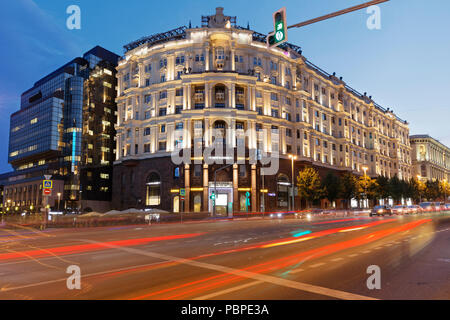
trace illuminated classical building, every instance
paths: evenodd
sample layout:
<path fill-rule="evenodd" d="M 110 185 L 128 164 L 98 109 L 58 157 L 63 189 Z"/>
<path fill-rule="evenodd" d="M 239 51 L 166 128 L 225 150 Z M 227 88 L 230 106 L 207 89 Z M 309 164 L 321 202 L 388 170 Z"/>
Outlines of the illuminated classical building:
<path fill-rule="evenodd" d="M 114 170 L 113 205 L 117 208 L 159 208 L 170 211 L 212 211 L 211 195 L 214 189 L 214 173 L 224 164 L 207 164 L 204 156 L 191 153 L 191 163 L 175 164 L 170 155 L 178 147 L 192 149 L 196 147 L 205 148 L 219 142 L 229 148 L 245 147 L 245 155 L 240 157 L 234 152 L 234 165 L 217 173 L 218 212 L 246 211 L 246 193 L 251 192 L 251 211 L 289 208 L 288 198 L 292 175 L 290 155 L 296 156 L 294 167 L 295 175 L 307 165 L 315 166 L 323 176 L 331 170 L 339 174 L 350 171 L 361 175 L 365 167 L 371 176 L 383 175 L 389 177 L 397 175 L 402 179 L 411 178 L 411 161 L 408 123 L 398 118 L 393 112 L 378 105 L 368 95 L 358 93 L 334 75 L 329 74 L 307 61 L 299 47 L 291 44 L 283 44 L 281 48 L 267 49 L 265 35 L 237 26 L 235 17 L 224 16 L 222 8 L 218 8 L 215 15 L 202 18 L 202 27 L 183 27 L 141 39 L 125 46 L 126 53 L 118 63 L 118 92 L 117 157 Z M 261 176 L 261 164 L 248 161 L 253 154 L 274 156 L 275 150 L 279 150 L 279 170 L 273 175 Z M 222 131 L 222 138 L 212 137 L 212 132 Z M 296 209 L 305 204 L 295 199 Z"/>
<path fill-rule="evenodd" d="M 412 154 L 413 174 L 424 180 L 437 180 L 442 181 L 446 180 L 450 182 L 450 149 L 437 140 L 427 135 L 414 135 L 410 137 L 410 141 L 412 149 Z"/>

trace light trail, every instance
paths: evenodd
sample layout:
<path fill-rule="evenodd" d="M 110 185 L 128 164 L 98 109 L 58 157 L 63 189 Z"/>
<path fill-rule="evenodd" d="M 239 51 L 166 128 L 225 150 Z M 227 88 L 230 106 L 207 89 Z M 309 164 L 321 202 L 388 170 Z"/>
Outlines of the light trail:
<path fill-rule="evenodd" d="M 316 258 L 328 255 L 344 250 L 370 243 L 396 233 L 402 232 L 416 228 L 431 221 L 431 219 L 423 219 L 385 230 L 376 231 L 370 234 L 353 239 L 313 249 L 300 253 L 277 259 L 241 269 L 243 271 L 250 271 L 254 273 L 264 273 L 285 268 L 298 263 L 298 261 L 306 258 L 312 255 Z M 226 273 L 191 282 L 174 287 L 143 295 L 132 299 L 137 300 L 145 299 L 166 293 L 172 292 L 176 290 L 208 282 L 208 284 L 192 288 L 168 296 L 166 295 L 157 299 L 177 299 L 184 296 L 199 293 L 204 293 L 211 289 L 243 280 L 247 278 Z"/>

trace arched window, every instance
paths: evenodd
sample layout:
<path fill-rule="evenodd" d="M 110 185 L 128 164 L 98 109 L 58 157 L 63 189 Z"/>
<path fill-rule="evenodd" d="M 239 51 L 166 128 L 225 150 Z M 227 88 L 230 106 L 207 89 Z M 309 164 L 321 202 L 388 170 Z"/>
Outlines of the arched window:
<path fill-rule="evenodd" d="M 161 183 L 160 176 L 156 173 L 154 172 L 150 174 L 151 175 L 147 178 L 147 182 L 146 184 L 147 188 L 146 203 L 147 206 L 159 206 L 161 202 Z"/>

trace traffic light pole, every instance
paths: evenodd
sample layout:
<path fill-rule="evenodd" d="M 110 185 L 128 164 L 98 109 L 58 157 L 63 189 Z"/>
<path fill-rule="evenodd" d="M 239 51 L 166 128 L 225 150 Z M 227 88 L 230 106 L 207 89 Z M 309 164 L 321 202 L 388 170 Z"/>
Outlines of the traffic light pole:
<path fill-rule="evenodd" d="M 298 28 L 302 27 L 318 22 L 339 16 L 345 14 L 352 12 L 372 6 L 386 2 L 390 1 L 388 0 L 374 0 L 369 2 L 358 5 L 345 9 L 332 13 L 316 18 L 312 19 L 293 25 L 287 27 L 287 29 Z"/>

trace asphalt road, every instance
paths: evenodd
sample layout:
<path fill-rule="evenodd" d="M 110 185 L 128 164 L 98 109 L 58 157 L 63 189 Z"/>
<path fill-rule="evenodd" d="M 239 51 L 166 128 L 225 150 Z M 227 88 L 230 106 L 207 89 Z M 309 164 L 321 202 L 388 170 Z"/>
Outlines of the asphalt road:
<path fill-rule="evenodd" d="M 53 229 L 42 232 L 30 229 L 12 231 L 0 229 L 0 299 L 85 299 L 217 300 L 242 300 L 365 299 L 450 299 L 450 213 L 408 216 L 327 218 L 323 219 L 278 219 L 227 221 L 203 223 L 75 229 Z M 81 289 L 69 290 L 67 284 L 69 266 L 78 266 L 81 273 Z M 370 276 L 367 271 L 369 266 L 379 266 L 381 289 L 369 289 L 367 283 Z"/>

